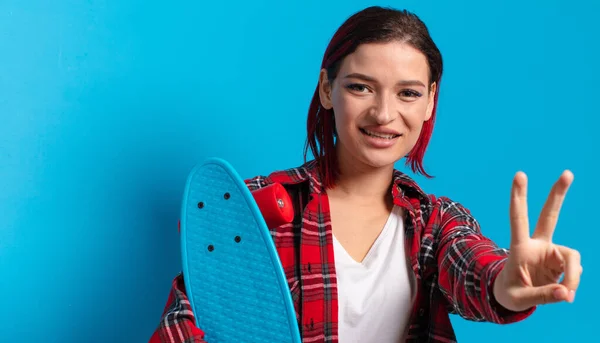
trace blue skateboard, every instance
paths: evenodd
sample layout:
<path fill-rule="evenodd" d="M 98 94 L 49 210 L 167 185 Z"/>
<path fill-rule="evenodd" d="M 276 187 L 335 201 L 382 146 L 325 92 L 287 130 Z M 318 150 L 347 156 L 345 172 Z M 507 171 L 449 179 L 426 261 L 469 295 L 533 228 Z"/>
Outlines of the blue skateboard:
<path fill-rule="evenodd" d="M 188 177 L 183 199 L 180 231 L 184 280 L 188 296 L 199 328 L 205 332 L 205 340 L 210 343 L 248 342 L 257 343 L 300 343 L 301 341 L 293 303 L 284 272 L 264 217 L 252 193 L 229 163 L 220 159 L 212 158 L 196 166 Z M 292 204 L 284 204 L 280 198 L 274 202 L 280 208 Z M 273 215 L 273 211 L 261 205 L 266 216 Z"/>

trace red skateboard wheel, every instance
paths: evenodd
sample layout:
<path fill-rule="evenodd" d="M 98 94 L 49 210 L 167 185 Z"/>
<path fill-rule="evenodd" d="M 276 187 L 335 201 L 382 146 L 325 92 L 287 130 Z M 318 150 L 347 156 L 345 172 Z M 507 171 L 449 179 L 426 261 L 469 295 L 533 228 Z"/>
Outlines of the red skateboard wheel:
<path fill-rule="evenodd" d="M 277 183 L 267 186 L 256 190 L 252 192 L 254 198 L 268 227 L 271 228 L 277 227 L 292 222 L 294 215 L 293 207 L 290 196 L 282 185 Z M 181 226 L 181 221 L 178 221 L 178 232 L 180 232 Z"/>
<path fill-rule="evenodd" d="M 268 227 L 271 228 L 277 227 L 292 222 L 294 215 L 294 210 L 290 196 L 282 185 L 278 183 L 275 183 L 268 186 L 253 191 L 252 194 L 261 212 Z"/>

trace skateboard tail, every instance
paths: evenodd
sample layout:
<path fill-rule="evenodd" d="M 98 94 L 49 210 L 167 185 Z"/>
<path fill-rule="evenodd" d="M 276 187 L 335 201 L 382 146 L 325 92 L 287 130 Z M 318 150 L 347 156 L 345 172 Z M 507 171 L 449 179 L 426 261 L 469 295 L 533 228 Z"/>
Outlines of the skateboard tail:
<path fill-rule="evenodd" d="M 207 341 L 216 342 L 258 341 L 269 342 L 301 342 L 293 304 L 285 275 L 265 218 L 273 225 L 281 225 L 293 219 L 293 209 L 289 196 L 283 187 L 277 184 L 262 188 L 262 192 L 251 193 L 241 177 L 226 161 L 213 158 L 205 161 L 192 170 L 187 181 L 183 199 L 180 227 L 184 280 L 188 297 L 195 315 L 197 326 L 205 332 Z"/>

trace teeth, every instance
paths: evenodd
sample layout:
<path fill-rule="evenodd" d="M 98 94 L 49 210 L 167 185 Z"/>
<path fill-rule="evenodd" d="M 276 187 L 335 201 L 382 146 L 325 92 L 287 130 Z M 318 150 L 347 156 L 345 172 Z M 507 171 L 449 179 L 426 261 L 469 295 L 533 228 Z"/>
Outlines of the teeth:
<path fill-rule="evenodd" d="M 370 131 L 363 129 L 364 132 L 370 136 L 377 137 L 377 138 L 392 139 L 396 137 L 397 135 L 390 134 L 386 134 L 374 133 Z"/>

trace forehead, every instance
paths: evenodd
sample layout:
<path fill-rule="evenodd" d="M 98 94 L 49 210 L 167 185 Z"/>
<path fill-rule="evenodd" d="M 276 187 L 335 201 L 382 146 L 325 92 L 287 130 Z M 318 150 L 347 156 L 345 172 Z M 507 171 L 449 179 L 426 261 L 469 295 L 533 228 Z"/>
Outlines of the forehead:
<path fill-rule="evenodd" d="M 418 79 L 425 83 L 427 82 L 429 74 L 429 68 L 426 57 L 422 52 L 408 44 L 396 41 L 387 43 L 373 43 L 363 44 L 358 47 L 356 51 L 346 57 L 340 67 L 339 76 L 352 73 L 360 73 L 368 75 L 375 78 L 380 82 L 388 81 L 395 83 L 402 79 Z"/>

